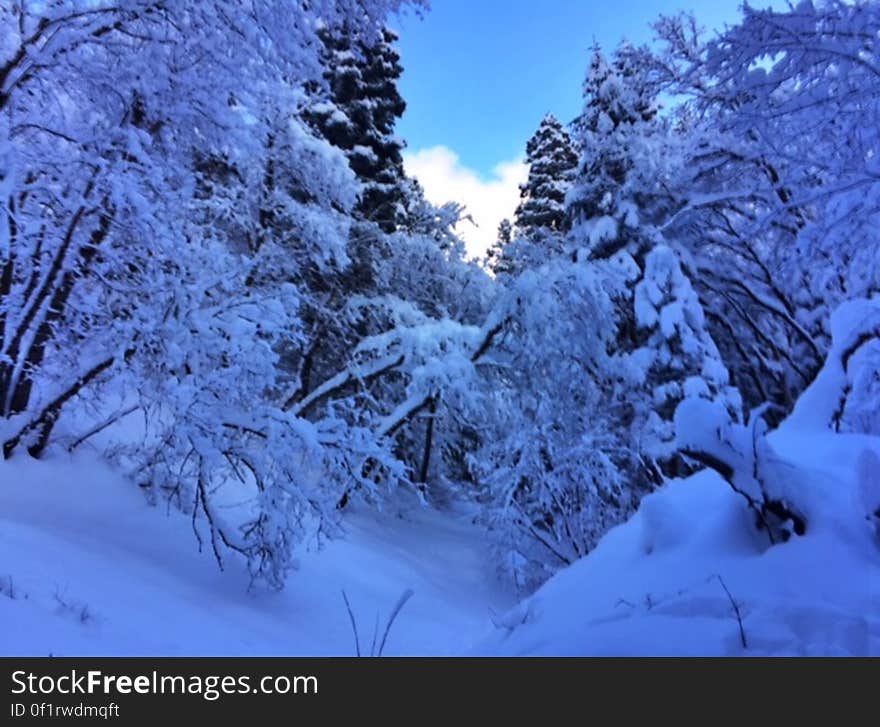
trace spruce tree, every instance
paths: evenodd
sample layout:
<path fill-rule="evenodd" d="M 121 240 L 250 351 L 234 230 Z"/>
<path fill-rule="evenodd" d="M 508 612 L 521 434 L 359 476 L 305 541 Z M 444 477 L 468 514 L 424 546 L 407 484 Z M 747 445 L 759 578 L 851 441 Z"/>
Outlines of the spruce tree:
<path fill-rule="evenodd" d="M 557 119 L 551 114 L 547 114 L 542 120 L 537 130 L 528 143 L 526 149 L 529 168 L 528 180 L 520 187 L 521 201 L 516 211 L 515 220 L 516 228 L 521 235 L 529 236 L 538 231 L 560 232 L 566 228 L 565 199 L 577 166 L 578 158 L 570 137 Z"/>
<path fill-rule="evenodd" d="M 630 174 L 636 163 L 636 144 L 649 134 L 656 115 L 655 95 L 644 77 L 644 72 L 634 60 L 636 53 L 631 46 L 622 43 L 609 63 L 598 46 L 594 48 L 584 85 L 584 110 L 574 124 L 582 155 L 575 182 L 568 198 L 567 214 L 571 224 L 584 226 L 590 255 L 594 257 L 607 257 L 628 244 L 626 228 L 638 228 L 638 218 L 628 186 Z"/>
<path fill-rule="evenodd" d="M 635 378 L 643 393 L 633 398 L 639 403 L 633 423 L 643 457 L 669 476 L 683 475 L 687 472 L 677 452 L 673 419 L 678 404 L 685 399 L 698 398 L 722 402 L 733 422 L 740 419 L 741 401 L 738 391 L 730 385 L 729 374 L 716 345 L 708 331 L 703 309 L 678 256 L 670 247 L 659 243 L 646 255 L 643 275 L 634 288 L 633 307 L 638 347 L 626 356 L 636 373 Z"/>
<path fill-rule="evenodd" d="M 656 117 L 655 94 L 638 59 L 638 50 L 623 43 L 608 61 L 598 48 L 594 49 L 586 77 L 584 111 L 575 124 L 582 154 L 577 179 L 568 199 L 568 214 L 573 226 L 568 241 L 580 252 L 574 257 L 591 267 L 613 299 L 615 335 L 608 349 L 615 388 L 613 407 L 619 436 L 634 456 L 622 466 L 637 489 L 645 490 L 666 476 L 683 473 L 685 467 L 674 446 L 672 418 L 677 404 L 684 398 L 697 397 L 723 401 L 733 420 L 739 417 L 740 401 L 728 384 L 728 372 L 706 327 L 702 307 L 693 289 L 688 270 L 655 223 L 665 210 L 662 191 L 658 189 L 649 152 L 656 154 L 665 130 Z"/>
<path fill-rule="evenodd" d="M 404 142 L 394 135 L 395 124 L 405 111 L 405 104 L 396 87 L 402 72 L 399 56 L 393 45 L 397 38 L 391 30 L 383 29 L 378 40 L 367 43 L 357 35 L 344 28 L 336 31 L 323 30 L 325 77 L 327 88 L 326 97 L 311 106 L 309 116 L 313 124 L 330 143 L 346 152 L 351 167 L 363 187 L 356 212 L 362 219 L 376 223 L 385 233 L 395 232 L 405 221 L 405 176 L 402 157 Z"/>
<path fill-rule="evenodd" d="M 513 227 L 509 219 L 504 218 L 499 224 L 496 236 L 496 240 L 492 245 L 487 252 L 486 261 L 486 266 L 495 274 L 506 273 L 511 272 L 510 262 L 508 258 L 509 246 L 513 239 Z"/>

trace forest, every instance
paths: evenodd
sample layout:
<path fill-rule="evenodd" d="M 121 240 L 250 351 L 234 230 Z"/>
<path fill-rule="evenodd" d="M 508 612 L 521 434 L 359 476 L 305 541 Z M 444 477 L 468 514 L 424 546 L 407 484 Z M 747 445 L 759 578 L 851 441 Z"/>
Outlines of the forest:
<path fill-rule="evenodd" d="M 880 272 L 880 2 L 804 0 L 779 11 L 743 6 L 738 22 L 712 34 L 687 12 L 653 19 L 651 44 L 594 45 L 584 56 L 582 111 L 571 121 L 546 114 L 523 151 L 529 175 L 485 259 L 470 257 L 460 234 L 470 212 L 460 199 L 434 205 L 405 167 L 397 123 L 405 111 L 394 18 L 431 12 L 420 0 L 1 0 L 0 16 L 0 492 L 0 614 L 24 625 L 0 653 L 44 653 L 36 632 L 71 607 L 87 629 L 86 605 L 56 592 L 51 608 L 52 577 L 34 575 L 58 557 L 75 592 L 84 561 L 67 561 L 67 528 L 127 530 L 164 553 L 149 569 L 199 557 L 198 580 L 257 610 L 307 589 L 311 571 L 339 560 L 360 527 L 390 533 L 409 517 L 413 540 L 433 538 L 444 523 L 465 523 L 481 550 L 479 579 L 507 594 L 466 646 L 484 652 L 670 653 L 685 645 L 696 653 L 880 653 Z M 711 594 L 724 636 L 717 648 L 694 610 L 661 642 L 651 619 L 674 617 L 643 594 L 693 589 Z M 163 645 L 59 633 L 56 650 L 163 653 Z M 598 634 L 576 605 L 581 598 L 639 628 Z M 343 642 L 349 643 L 358 607 L 334 589 L 330 602 Z M 437 652 L 413 623 L 390 635 L 399 653 Z M 784 608 L 827 602 L 800 621 L 815 625 L 782 637 Z M 106 622 L 136 617 L 100 604 L 100 584 L 88 599 Z M 375 596 L 385 613 L 406 584 L 389 577 L 391 592 Z M 516 635 L 544 628 L 560 636 L 540 642 Z M 183 651 L 225 651 L 206 637 Z"/>

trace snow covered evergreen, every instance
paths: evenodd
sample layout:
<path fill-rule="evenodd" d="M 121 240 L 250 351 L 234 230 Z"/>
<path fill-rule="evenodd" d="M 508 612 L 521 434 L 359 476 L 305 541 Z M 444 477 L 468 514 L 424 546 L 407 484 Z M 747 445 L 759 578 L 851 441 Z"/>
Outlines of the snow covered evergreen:
<path fill-rule="evenodd" d="M 393 45 L 397 38 L 391 30 L 384 28 L 379 31 L 379 37 L 362 38 L 357 26 L 345 25 L 338 28 L 326 26 L 320 34 L 325 48 L 323 64 L 328 93 L 311 107 L 309 115 L 320 132 L 332 145 L 345 151 L 351 167 L 362 186 L 357 210 L 365 219 L 375 223 L 386 232 L 394 232 L 405 220 L 404 176 L 402 154 L 404 143 L 393 134 L 395 122 L 402 116 L 406 106 L 395 85 L 403 70 Z"/>
<path fill-rule="evenodd" d="M 519 235 L 533 235 L 539 230 L 557 232 L 566 230 L 565 200 L 577 163 L 577 156 L 569 136 L 558 120 L 551 114 L 547 114 L 542 120 L 537 130 L 526 145 L 526 161 L 529 167 L 528 180 L 520 187 L 521 201 L 515 213 L 515 226 Z"/>
<path fill-rule="evenodd" d="M 639 228 L 640 220 L 631 184 L 637 162 L 644 162 L 647 150 L 644 146 L 653 129 L 657 108 L 654 89 L 646 82 L 644 69 L 629 62 L 631 47 L 622 43 L 609 61 L 599 47 L 593 49 L 583 89 L 584 109 L 575 122 L 576 144 L 582 154 L 574 184 L 568 194 L 567 207 L 570 222 L 592 258 L 608 258 L 616 251 L 632 244 L 626 231 Z"/>

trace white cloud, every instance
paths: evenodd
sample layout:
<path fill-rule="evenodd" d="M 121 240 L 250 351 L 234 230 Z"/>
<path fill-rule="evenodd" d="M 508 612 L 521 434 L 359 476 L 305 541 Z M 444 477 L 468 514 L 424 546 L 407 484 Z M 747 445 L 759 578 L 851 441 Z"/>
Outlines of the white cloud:
<path fill-rule="evenodd" d="M 519 200 L 519 185 L 527 178 L 527 167 L 521 159 L 498 164 L 493 170 L 490 179 L 484 179 L 475 171 L 463 165 L 458 155 L 446 146 L 436 146 L 404 154 L 404 163 L 407 173 L 419 180 L 429 201 L 438 205 L 451 201 L 455 201 L 466 206 L 466 211 L 475 222 L 462 221 L 456 230 L 466 243 L 469 256 L 483 257 L 491 244 L 495 241 L 497 228 L 502 219 L 511 218 Z"/>

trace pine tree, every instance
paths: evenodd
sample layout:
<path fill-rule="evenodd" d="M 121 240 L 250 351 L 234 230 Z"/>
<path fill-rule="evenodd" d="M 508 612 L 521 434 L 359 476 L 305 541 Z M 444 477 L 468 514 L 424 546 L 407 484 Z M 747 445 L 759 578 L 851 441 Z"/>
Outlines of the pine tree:
<path fill-rule="evenodd" d="M 487 252 L 486 261 L 486 265 L 494 274 L 507 273 L 511 271 L 510 261 L 507 258 L 509 247 L 513 239 L 513 227 L 509 219 L 504 218 L 499 224 L 496 236 L 496 240 Z"/>
<path fill-rule="evenodd" d="M 571 185 L 577 165 L 578 157 L 568 134 L 557 119 L 551 114 L 547 114 L 542 120 L 537 130 L 528 143 L 526 149 L 529 168 L 528 181 L 520 186 L 521 201 L 516 211 L 515 222 L 518 233 L 529 236 L 540 230 L 555 232 L 563 231 L 566 227 L 565 202 L 567 192 Z"/>
<path fill-rule="evenodd" d="M 577 180 L 569 197 L 569 216 L 574 226 L 568 240 L 576 249 L 584 251 L 583 260 L 603 281 L 613 300 L 615 335 L 608 348 L 615 381 L 615 415 L 620 441 L 626 441 L 632 456 L 623 466 L 635 488 L 644 491 L 667 475 L 683 473 L 683 463 L 674 445 L 673 413 L 682 398 L 722 399 L 734 421 L 739 417 L 740 405 L 737 393 L 728 387 L 729 374 L 706 327 L 703 311 L 685 267 L 655 223 L 663 216 L 667 202 L 657 186 L 655 154 L 661 154 L 664 128 L 656 119 L 655 92 L 645 74 L 637 49 L 623 43 L 608 62 L 598 47 L 594 50 L 587 73 L 584 111 L 575 124 L 582 153 Z"/>
<path fill-rule="evenodd" d="M 584 226 L 591 257 L 608 257 L 627 243 L 625 229 L 638 227 L 638 218 L 628 186 L 636 155 L 636 143 L 648 135 L 656 115 L 656 107 L 653 90 L 644 78 L 643 71 L 634 60 L 637 52 L 630 46 L 622 43 L 609 63 L 598 46 L 594 48 L 584 85 L 585 108 L 574 124 L 582 155 L 574 185 L 568 197 L 567 212 L 570 224 Z"/>
<path fill-rule="evenodd" d="M 355 223 L 349 232 L 345 250 L 347 261 L 332 272 L 314 276 L 312 282 L 319 293 L 319 305 L 305 309 L 308 328 L 316 333 L 308 351 L 301 352 L 296 368 L 303 372 L 300 395 L 306 395 L 314 384 L 344 365 L 358 339 L 368 332 L 362 325 L 354 326 L 342 312 L 353 295 L 373 296 L 378 293 L 381 261 L 390 257 L 389 242 L 382 233 L 393 233 L 405 225 L 405 207 L 410 188 L 403 169 L 402 154 L 403 142 L 393 136 L 395 122 L 403 113 L 405 105 L 395 85 L 402 71 L 397 53 L 392 46 L 397 37 L 389 30 L 345 24 L 321 27 L 323 84 L 313 84 L 310 89 L 312 100 L 305 113 L 308 122 L 318 135 L 343 152 L 358 184 L 358 198 L 352 213 Z"/>
<path fill-rule="evenodd" d="M 383 29 L 378 40 L 368 43 L 346 29 L 334 31 L 326 29 L 321 33 L 325 48 L 324 59 L 328 96 L 312 106 L 309 113 L 312 123 L 331 144 L 345 151 L 351 168 L 363 186 L 356 211 L 364 220 L 376 223 L 385 233 L 395 232 L 405 221 L 405 176 L 402 157 L 404 142 L 394 135 L 394 126 L 405 110 L 405 103 L 399 93 L 396 84 L 402 73 L 399 56 L 393 45 L 397 37 L 391 30 Z"/>

